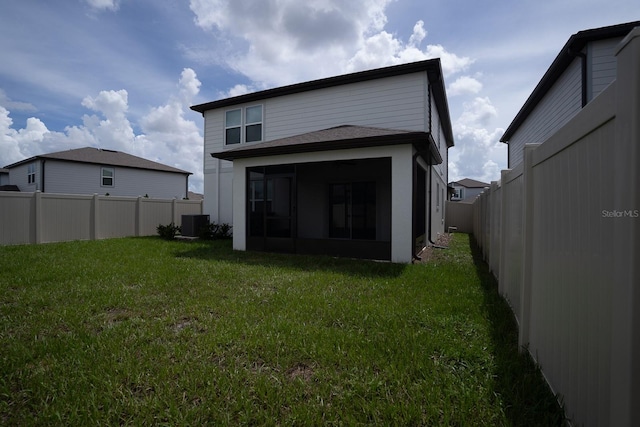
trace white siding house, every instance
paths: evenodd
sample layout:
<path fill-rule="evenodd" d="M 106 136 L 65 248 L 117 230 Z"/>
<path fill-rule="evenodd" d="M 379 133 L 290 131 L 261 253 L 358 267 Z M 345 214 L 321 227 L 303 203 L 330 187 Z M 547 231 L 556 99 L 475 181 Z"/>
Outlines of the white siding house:
<path fill-rule="evenodd" d="M 467 178 L 466 178 L 449 183 L 449 187 L 453 189 L 451 197 L 451 201 L 473 201 L 477 196 L 490 187 L 490 184 L 483 182 Z"/>
<path fill-rule="evenodd" d="M 588 103 L 604 90 L 616 77 L 616 64 L 615 49 L 622 39 L 635 27 L 640 25 L 639 21 L 624 24 L 582 31 L 571 36 L 554 61 L 503 135 L 500 141 L 508 144 L 508 167 L 512 168 L 522 162 L 524 145 L 528 143 L 542 143 L 566 124 Z"/>
<path fill-rule="evenodd" d="M 399 262 L 409 262 L 427 244 L 444 231 L 444 203 L 446 196 L 448 148 L 454 145 L 440 62 L 436 59 L 350 74 L 277 88 L 193 106 L 193 110 L 202 113 L 205 121 L 204 163 L 205 212 L 214 222 L 234 224 L 234 248 L 328 254 L 388 259 Z"/>
<path fill-rule="evenodd" d="M 50 193 L 73 194 L 93 194 L 136 197 L 141 196 L 170 199 L 188 197 L 188 178 L 191 173 L 169 166 L 117 151 L 88 147 L 35 156 L 5 167 L 9 170 L 9 184 L 17 186 L 20 191 L 27 192 L 39 191 Z"/>

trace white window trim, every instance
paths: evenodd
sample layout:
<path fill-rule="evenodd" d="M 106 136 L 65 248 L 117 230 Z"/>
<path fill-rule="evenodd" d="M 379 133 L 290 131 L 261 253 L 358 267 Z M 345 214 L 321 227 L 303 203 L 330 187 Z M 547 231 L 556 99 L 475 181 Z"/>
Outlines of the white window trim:
<path fill-rule="evenodd" d="M 113 188 L 115 185 L 115 168 L 111 167 L 101 167 L 101 171 L 100 184 L 101 187 Z M 104 183 L 104 179 L 106 178 L 110 178 L 111 180 L 111 185 L 105 185 Z M 111 176 L 105 176 L 104 171 L 106 170 L 111 170 L 112 174 Z"/>
<path fill-rule="evenodd" d="M 29 185 L 35 185 L 36 177 L 36 171 L 37 167 L 35 162 L 33 163 L 29 163 L 27 166 L 27 181 Z"/>
<path fill-rule="evenodd" d="M 257 125 L 261 125 L 261 131 L 260 140 L 252 141 L 250 143 L 264 142 L 264 104 L 255 104 L 242 107 L 225 110 L 223 118 L 224 122 L 224 133 L 223 137 L 224 141 L 224 147 L 231 147 L 247 143 L 246 138 L 246 130 L 247 126 Z M 227 112 L 240 110 L 241 118 L 240 125 L 227 126 L 226 120 Z M 247 109 L 260 106 L 261 108 L 261 120 L 254 122 L 247 122 Z M 227 143 L 227 130 L 231 129 L 240 127 L 240 139 L 239 143 L 231 144 Z"/>

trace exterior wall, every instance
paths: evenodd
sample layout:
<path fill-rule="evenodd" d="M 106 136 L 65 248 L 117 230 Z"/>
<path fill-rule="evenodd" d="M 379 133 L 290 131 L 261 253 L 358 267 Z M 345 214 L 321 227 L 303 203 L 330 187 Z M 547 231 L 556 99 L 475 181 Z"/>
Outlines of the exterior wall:
<path fill-rule="evenodd" d="M 119 237 L 157 235 L 156 225 L 174 223 L 181 226 L 182 215 L 202 214 L 202 201 L 157 199 L 123 197 L 58 194 L 52 193 L 0 192 L 0 245 L 59 242 L 77 240 L 89 240 Z"/>
<path fill-rule="evenodd" d="M 582 108 L 581 61 L 578 57 L 572 63 L 565 72 L 556 82 L 508 142 L 509 158 L 509 167 L 512 168 L 522 161 L 524 145 L 528 143 L 540 143 L 544 141 L 565 124 Z"/>
<path fill-rule="evenodd" d="M 9 175 L 8 173 L 0 172 L 0 186 L 3 185 L 9 185 L 10 183 L 9 179 Z"/>
<path fill-rule="evenodd" d="M 36 182 L 41 183 L 42 171 L 44 167 L 44 192 L 49 193 L 72 194 L 108 194 L 112 196 L 127 196 L 134 197 L 147 195 L 153 198 L 186 198 L 187 180 L 185 175 L 181 174 L 104 165 L 104 167 L 114 167 L 114 187 L 106 187 L 101 185 L 101 165 L 48 160 L 37 160 L 39 167 L 36 172 Z M 43 190 L 41 185 L 26 185 L 27 168 L 26 164 L 11 169 L 12 180 L 15 175 L 21 181 L 25 181 L 18 184 L 22 191 L 28 191 Z"/>
<path fill-rule="evenodd" d="M 26 163 L 10 169 L 9 176 L 9 184 L 18 186 L 21 192 L 32 192 L 41 190 L 41 164 L 40 160 L 34 160 L 34 162 Z M 36 165 L 35 176 L 35 183 L 28 183 L 28 168 L 29 164 L 35 164 Z"/>
<path fill-rule="evenodd" d="M 587 72 L 588 90 L 587 95 L 589 102 L 601 92 L 616 78 L 617 63 L 615 53 L 615 49 L 623 38 L 612 38 L 603 40 L 595 41 L 589 44 L 587 48 L 588 61 Z"/>

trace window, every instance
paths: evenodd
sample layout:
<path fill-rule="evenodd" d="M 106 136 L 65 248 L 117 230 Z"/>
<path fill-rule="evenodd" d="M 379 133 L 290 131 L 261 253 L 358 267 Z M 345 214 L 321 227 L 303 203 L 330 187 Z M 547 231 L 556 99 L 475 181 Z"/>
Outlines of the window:
<path fill-rule="evenodd" d="M 242 110 L 238 109 L 236 110 L 227 111 L 225 117 L 225 143 L 228 145 L 241 143 L 241 132 Z"/>
<path fill-rule="evenodd" d="M 458 200 L 462 200 L 464 197 L 464 189 L 462 188 L 455 188 L 453 198 Z"/>
<path fill-rule="evenodd" d="M 237 109 L 226 111 L 225 116 L 225 145 L 229 145 L 238 144 L 244 142 L 256 142 L 262 140 L 263 122 L 263 111 L 262 104 L 241 109 Z"/>
<path fill-rule="evenodd" d="M 245 138 L 246 142 L 253 142 L 262 140 L 262 105 L 247 107 L 245 111 L 246 111 L 246 115 Z"/>
<path fill-rule="evenodd" d="M 358 239 L 376 240 L 376 186 L 375 182 L 360 182 L 358 183 L 346 183 L 332 184 L 329 186 L 330 216 L 330 227 L 329 234 L 331 238 Z"/>
<path fill-rule="evenodd" d="M 36 176 L 36 164 L 34 163 L 30 163 L 27 167 L 27 178 L 28 184 L 35 184 Z"/>
<path fill-rule="evenodd" d="M 114 169 L 112 168 L 108 168 L 104 167 L 102 168 L 101 169 L 101 185 L 104 187 L 113 187 L 114 185 Z"/>

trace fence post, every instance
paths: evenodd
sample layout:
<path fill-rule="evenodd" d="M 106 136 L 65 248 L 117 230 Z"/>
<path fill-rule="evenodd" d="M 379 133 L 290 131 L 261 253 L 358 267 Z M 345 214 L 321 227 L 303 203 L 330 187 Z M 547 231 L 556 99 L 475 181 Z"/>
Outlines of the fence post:
<path fill-rule="evenodd" d="M 99 224 L 99 197 L 97 193 L 94 193 L 92 200 L 92 206 L 91 231 L 90 240 L 97 240 L 99 236 L 98 230 Z"/>
<path fill-rule="evenodd" d="M 42 222 L 41 218 L 42 214 L 42 194 L 38 189 L 34 193 L 34 236 L 36 244 L 42 243 Z"/>
<path fill-rule="evenodd" d="M 506 224 L 509 214 L 507 211 L 508 204 L 507 203 L 507 189 L 506 180 L 510 170 L 501 170 L 501 204 L 500 208 L 501 212 L 500 225 L 500 236 L 499 271 L 498 275 L 499 279 L 498 284 L 500 295 L 505 296 L 506 274 L 506 265 L 505 260 L 506 256 L 507 234 L 513 230 L 508 230 Z"/>
<path fill-rule="evenodd" d="M 615 174 L 614 187 L 609 190 L 614 193 L 615 208 L 629 211 L 628 221 L 621 219 L 615 221 L 611 230 L 616 246 L 617 254 L 611 267 L 610 282 L 612 311 L 611 328 L 611 388 L 610 395 L 611 407 L 609 425 L 640 426 L 640 269 L 637 262 L 640 252 L 640 197 L 638 193 L 640 184 L 640 173 L 637 168 L 640 163 L 640 123 L 637 119 L 640 115 L 640 27 L 635 27 L 616 48 L 617 68 L 616 91 L 616 117 L 613 161 L 619 173 Z"/>
<path fill-rule="evenodd" d="M 533 241 L 534 232 L 533 227 L 533 221 L 534 193 L 532 165 L 532 155 L 535 150 L 540 144 L 526 144 L 524 148 L 523 171 L 523 256 L 523 262 L 520 298 L 521 315 L 520 313 L 519 347 L 522 351 L 529 344 L 530 340 L 531 291 L 532 277 L 532 263 Z"/>
<path fill-rule="evenodd" d="M 135 236 L 137 237 L 141 235 L 142 223 L 142 197 L 140 196 L 139 195 L 136 201 L 135 226 Z"/>

